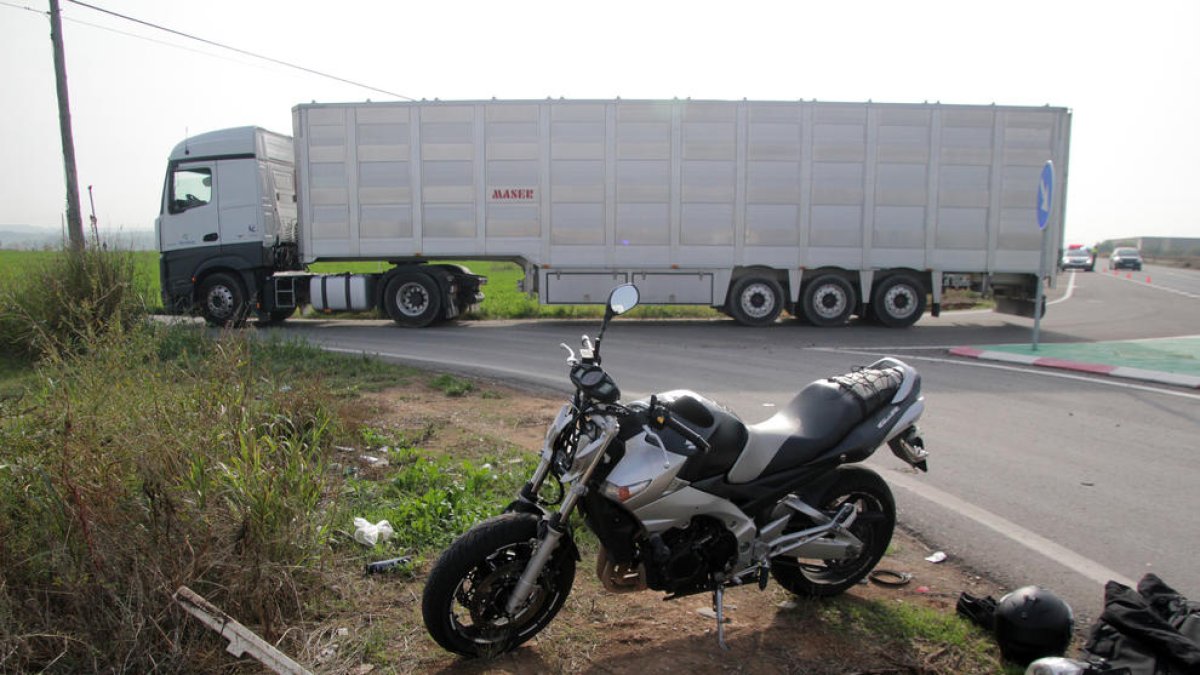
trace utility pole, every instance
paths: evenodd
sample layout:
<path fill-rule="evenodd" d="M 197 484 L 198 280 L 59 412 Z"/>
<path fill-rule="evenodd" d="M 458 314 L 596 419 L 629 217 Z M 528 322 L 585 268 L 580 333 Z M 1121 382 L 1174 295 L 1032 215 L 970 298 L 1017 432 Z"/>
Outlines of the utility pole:
<path fill-rule="evenodd" d="M 82 250 L 85 242 L 81 216 L 75 156 L 71 123 L 65 61 L 59 3 L 58 0 L 49 0 L 51 29 L 51 37 L 53 48 L 58 103 L 67 197 L 67 226 L 71 247 L 76 250 Z"/>

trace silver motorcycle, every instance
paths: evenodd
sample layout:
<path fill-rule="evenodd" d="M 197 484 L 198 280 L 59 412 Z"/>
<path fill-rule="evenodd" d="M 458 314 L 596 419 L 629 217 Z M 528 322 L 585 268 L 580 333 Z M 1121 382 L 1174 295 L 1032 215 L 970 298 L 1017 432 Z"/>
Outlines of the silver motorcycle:
<path fill-rule="evenodd" d="M 580 554 L 573 537 L 571 517 L 577 509 L 600 542 L 596 572 L 607 591 L 620 593 L 654 589 L 670 598 L 712 592 L 719 644 L 724 648 L 723 590 L 752 582 L 764 589 L 770 576 L 790 592 L 804 596 L 832 596 L 849 589 L 873 569 L 889 546 L 895 521 L 894 499 L 885 481 L 874 471 L 859 465 L 885 443 L 905 462 L 925 472 L 927 454 L 916 426 L 924 408 L 918 372 L 893 357 L 807 385 L 778 414 L 756 425 L 746 425 L 731 411 L 693 391 L 674 390 L 622 405 L 617 385 L 601 366 L 600 345 L 610 320 L 637 305 L 638 289 L 629 284 L 614 288 L 595 344 L 585 334 L 578 356 L 564 343 L 575 393 L 548 428 L 537 469 L 504 513 L 475 525 L 446 548 L 430 571 L 421 606 L 427 631 L 444 649 L 471 657 L 509 651 L 537 634 L 554 618 L 571 591 Z"/>

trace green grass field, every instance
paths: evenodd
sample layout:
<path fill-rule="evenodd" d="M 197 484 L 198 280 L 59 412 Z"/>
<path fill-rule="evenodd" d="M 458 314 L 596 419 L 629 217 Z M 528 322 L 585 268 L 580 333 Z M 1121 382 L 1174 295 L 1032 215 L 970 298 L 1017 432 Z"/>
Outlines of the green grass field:
<path fill-rule="evenodd" d="M 1 290 L 9 279 L 28 274 L 46 265 L 60 255 L 61 251 L 49 250 L 26 251 L 16 250 L 0 250 L 0 288 Z M 138 251 L 132 253 L 136 261 L 136 282 L 138 286 L 148 289 L 146 300 L 148 308 L 153 311 L 161 308 L 158 262 L 158 253 L 150 251 Z"/>

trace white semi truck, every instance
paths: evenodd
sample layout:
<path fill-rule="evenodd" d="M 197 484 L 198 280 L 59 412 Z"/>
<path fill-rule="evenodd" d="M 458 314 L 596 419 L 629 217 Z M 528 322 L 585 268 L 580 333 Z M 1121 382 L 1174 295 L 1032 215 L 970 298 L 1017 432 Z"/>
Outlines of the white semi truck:
<path fill-rule="evenodd" d="M 712 305 L 745 325 L 769 325 L 784 310 L 820 326 L 840 325 L 857 314 L 897 328 L 917 322 L 930 299 L 936 316 L 944 285 L 966 285 L 995 295 L 999 311 L 1032 316 L 1040 269 L 1053 286 L 1062 244 L 1071 113 L 1066 108 L 919 104 L 661 100 L 493 101 L 302 104 L 293 109 L 293 138 L 247 126 L 189 137 L 171 153 L 157 228 L 164 304 L 175 311 L 198 311 L 214 324 L 236 323 L 254 313 L 261 321 L 279 320 L 306 302 L 319 310 L 381 310 L 401 325 L 424 326 L 455 317 L 481 298 L 482 277 L 442 260 L 506 260 L 523 266 L 522 288 L 544 304 L 603 303 L 614 284 L 637 283 L 642 303 Z M 1047 159 L 1055 164 L 1054 200 L 1044 246 L 1036 206 L 1039 177 Z M 386 261 L 388 270 L 372 274 L 319 275 L 305 271 L 315 261 Z"/>

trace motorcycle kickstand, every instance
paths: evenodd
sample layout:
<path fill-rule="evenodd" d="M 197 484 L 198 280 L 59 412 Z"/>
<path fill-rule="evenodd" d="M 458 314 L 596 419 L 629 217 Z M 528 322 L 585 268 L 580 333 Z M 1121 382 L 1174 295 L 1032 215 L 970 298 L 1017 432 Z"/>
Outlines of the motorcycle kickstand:
<path fill-rule="evenodd" d="M 731 651 L 726 643 L 724 637 L 724 622 L 723 603 L 724 587 L 722 583 L 718 582 L 713 591 L 713 608 L 717 624 L 717 638 L 719 646 L 722 651 Z"/>

